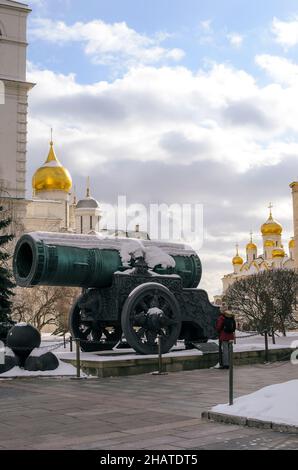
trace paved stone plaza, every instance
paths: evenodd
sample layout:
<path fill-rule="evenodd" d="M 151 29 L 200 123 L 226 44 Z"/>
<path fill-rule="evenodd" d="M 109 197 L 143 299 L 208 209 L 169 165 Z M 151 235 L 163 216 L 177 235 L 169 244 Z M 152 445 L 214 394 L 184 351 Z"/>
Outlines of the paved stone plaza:
<path fill-rule="evenodd" d="M 205 422 L 201 420 L 201 413 L 216 404 L 227 402 L 228 392 L 227 388 L 228 376 L 226 371 L 214 370 L 199 370 L 186 372 L 172 373 L 166 376 L 155 376 L 147 375 L 77 381 L 67 378 L 45 379 L 29 379 L 0 381 L 0 414 L 1 418 L 0 439 L 0 449 L 155 449 L 170 450 L 193 449 L 298 449 L 298 436 L 278 433 L 271 431 Z M 267 385 L 298 378 L 298 367 L 285 363 L 271 365 L 246 366 L 235 368 L 236 396 L 249 393 Z"/>

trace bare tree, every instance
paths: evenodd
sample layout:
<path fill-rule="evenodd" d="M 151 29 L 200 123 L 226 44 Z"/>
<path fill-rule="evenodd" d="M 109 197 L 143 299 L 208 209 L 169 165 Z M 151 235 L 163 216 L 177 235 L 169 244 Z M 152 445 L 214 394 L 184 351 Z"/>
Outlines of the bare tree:
<path fill-rule="evenodd" d="M 33 288 L 27 289 L 17 288 L 13 308 L 13 317 L 15 321 L 29 323 L 36 327 L 40 332 L 47 327 L 51 327 L 53 333 L 57 334 L 68 331 L 68 314 L 71 306 L 74 300 L 79 294 L 80 290 L 76 288 L 38 286 Z"/>
<path fill-rule="evenodd" d="M 286 270 L 279 269 L 271 271 L 269 277 L 270 281 L 269 288 L 269 293 L 272 303 L 275 320 L 278 326 L 278 328 L 286 337 L 286 330 L 298 324 L 295 319 L 295 314 L 297 306 L 298 276 L 296 270 Z"/>
<path fill-rule="evenodd" d="M 277 269 L 279 270 L 266 271 L 240 279 L 230 286 L 223 298 L 233 311 L 244 319 L 248 327 L 261 333 L 265 331 L 275 331 L 279 330 L 286 334 L 286 329 L 295 323 L 294 315 L 296 308 L 296 302 L 298 290 L 298 274 L 293 270 Z"/>

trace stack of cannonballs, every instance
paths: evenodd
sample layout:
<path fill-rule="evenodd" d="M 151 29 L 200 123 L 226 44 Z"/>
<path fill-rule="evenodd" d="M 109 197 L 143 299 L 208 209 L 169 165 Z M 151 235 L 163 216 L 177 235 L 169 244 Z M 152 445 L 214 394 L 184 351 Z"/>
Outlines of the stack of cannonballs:
<path fill-rule="evenodd" d="M 57 369 L 59 365 L 59 362 L 56 356 L 51 352 L 44 352 L 38 349 L 41 343 L 41 336 L 39 331 L 31 325 L 24 323 L 18 323 L 9 330 L 6 341 L 6 345 L 7 347 L 4 356 L 4 361 L 2 360 L 0 364 L 0 375 L 10 370 L 16 366 L 29 371 L 49 371 Z"/>

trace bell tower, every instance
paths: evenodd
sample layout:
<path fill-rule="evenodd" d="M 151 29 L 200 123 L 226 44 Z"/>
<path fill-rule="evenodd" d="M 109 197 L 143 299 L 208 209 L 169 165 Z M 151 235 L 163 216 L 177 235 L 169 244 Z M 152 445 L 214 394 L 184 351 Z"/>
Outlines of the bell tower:
<path fill-rule="evenodd" d="M 28 91 L 35 85 L 26 82 L 27 18 L 31 10 L 28 6 L 20 2 L 9 0 L 0 0 L 0 196 L 2 200 L 19 201 L 25 200 L 26 172 L 27 126 Z M 13 214 L 19 217 L 20 214 Z"/>

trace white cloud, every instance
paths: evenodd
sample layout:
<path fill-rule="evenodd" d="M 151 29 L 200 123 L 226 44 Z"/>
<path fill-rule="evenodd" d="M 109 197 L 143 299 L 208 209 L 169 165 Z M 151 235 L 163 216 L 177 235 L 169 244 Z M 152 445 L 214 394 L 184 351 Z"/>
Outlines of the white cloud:
<path fill-rule="evenodd" d="M 257 166 L 277 164 L 285 154 L 290 155 L 297 151 L 297 143 L 287 140 L 288 132 L 298 132 L 298 110 L 296 105 L 298 97 L 298 87 L 288 86 L 283 88 L 277 84 L 259 87 L 252 76 L 243 71 L 216 63 L 209 71 L 199 71 L 196 75 L 184 67 L 166 67 L 158 68 L 141 66 L 132 69 L 121 78 L 110 83 L 100 82 L 89 85 L 80 85 L 73 74 L 66 75 L 30 68 L 29 79 L 38 84 L 31 94 L 31 114 L 36 125 L 41 128 L 35 134 L 46 139 L 45 130 L 40 123 L 56 127 L 67 145 L 74 139 L 76 150 L 70 155 L 78 169 L 82 162 L 80 156 L 85 146 L 89 167 L 112 159 L 127 159 L 133 161 L 155 161 L 185 165 L 200 161 L 224 162 L 241 172 Z M 268 66 L 268 59 L 260 56 L 256 59 L 261 66 Z"/>
<path fill-rule="evenodd" d="M 211 25 L 212 21 L 211 19 L 206 19 L 208 20 L 204 20 L 200 22 L 200 27 L 203 31 L 207 32 L 211 32 L 212 30 L 212 29 Z"/>
<path fill-rule="evenodd" d="M 161 46 L 162 42 L 170 36 L 166 33 L 158 33 L 153 37 L 148 36 L 137 32 L 131 28 L 124 22 L 110 24 L 100 20 L 94 20 L 87 23 L 78 22 L 72 25 L 68 25 L 62 21 L 53 21 L 49 19 L 45 19 L 38 18 L 32 20 L 32 24 L 30 32 L 31 38 L 55 43 L 60 45 L 69 42 L 79 42 L 83 44 L 85 53 L 91 58 L 94 63 L 107 65 L 122 66 L 130 67 L 136 64 L 151 64 L 163 61 L 180 61 L 184 55 L 184 51 L 178 48 L 166 48 Z"/>
<path fill-rule="evenodd" d="M 244 36 L 238 33 L 229 33 L 227 36 L 227 38 L 232 46 L 236 48 L 240 48 L 242 46 L 244 38 Z"/>
<path fill-rule="evenodd" d="M 275 36 L 276 42 L 286 48 L 292 47 L 298 44 L 298 17 L 296 17 L 291 20 L 287 21 L 278 20 L 280 19 L 274 17 L 272 24 L 272 31 Z"/>
<path fill-rule="evenodd" d="M 289 85 L 298 86 L 298 65 L 291 61 L 283 57 L 278 56 L 274 56 L 266 54 L 256 56 L 256 63 L 268 73 L 276 82 Z"/>

